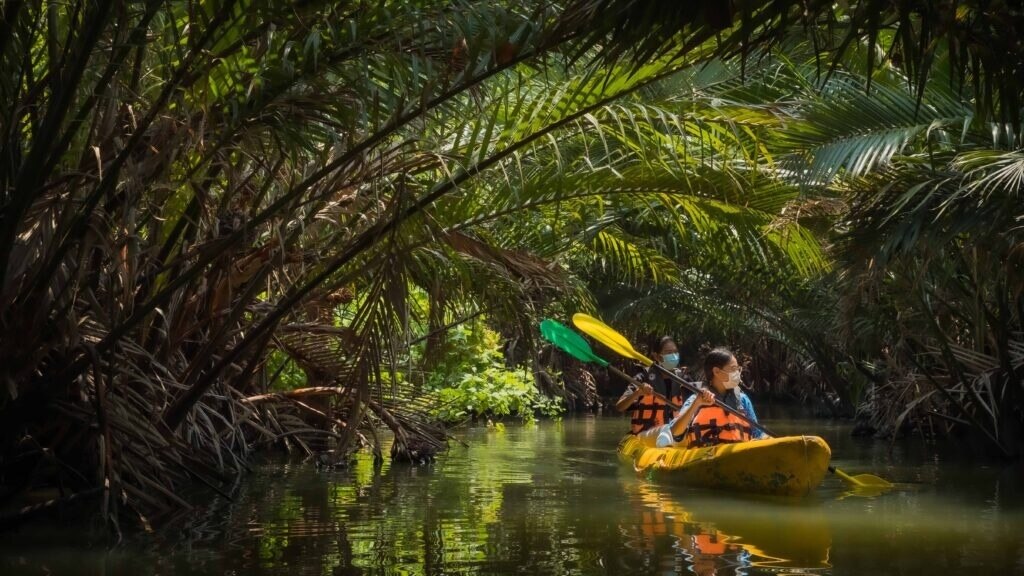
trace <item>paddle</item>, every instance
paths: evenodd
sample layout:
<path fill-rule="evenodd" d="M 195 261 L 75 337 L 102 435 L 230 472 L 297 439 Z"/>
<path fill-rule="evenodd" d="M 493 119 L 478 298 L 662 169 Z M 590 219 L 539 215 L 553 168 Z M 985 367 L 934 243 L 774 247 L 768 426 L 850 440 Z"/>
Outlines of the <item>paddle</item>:
<path fill-rule="evenodd" d="M 696 394 L 700 393 L 702 389 L 684 380 L 671 371 L 663 367 L 635 350 L 627 339 L 617 332 L 598 320 L 585 314 L 578 313 L 573 316 L 573 322 L 578 328 L 622 356 L 634 359 L 647 366 L 652 366 L 666 376 L 672 379 L 688 390 Z M 741 418 L 755 428 L 769 436 L 775 436 L 759 424 L 751 420 L 744 413 L 725 404 L 715 397 L 715 404 L 726 411 Z"/>
<path fill-rule="evenodd" d="M 682 386 L 694 392 L 699 391 L 689 383 L 675 375 L 672 371 L 666 369 L 635 350 L 629 341 L 622 335 L 599 320 L 583 313 L 578 313 L 573 315 L 573 323 L 581 330 L 617 353 L 627 358 L 635 359 L 647 366 L 652 366 L 666 376 L 676 381 Z M 829 466 L 828 470 L 854 486 L 874 488 L 889 488 L 893 485 L 880 477 L 869 474 L 862 474 L 855 476 L 851 476 L 833 466 Z M 715 404 L 730 413 L 742 418 L 753 427 L 770 436 L 776 436 L 742 413 L 724 404 L 716 398 Z"/>
<path fill-rule="evenodd" d="M 594 363 L 607 368 L 617 375 L 638 387 L 642 387 L 643 383 L 636 380 L 626 374 L 595 354 L 586 340 L 564 325 L 552 319 L 546 319 L 540 323 L 541 334 L 548 341 L 571 356 L 585 363 Z M 658 397 L 672 408 L 676 410 L 682 408 L 657 392 L 652 392 L 653 396 Z"/>

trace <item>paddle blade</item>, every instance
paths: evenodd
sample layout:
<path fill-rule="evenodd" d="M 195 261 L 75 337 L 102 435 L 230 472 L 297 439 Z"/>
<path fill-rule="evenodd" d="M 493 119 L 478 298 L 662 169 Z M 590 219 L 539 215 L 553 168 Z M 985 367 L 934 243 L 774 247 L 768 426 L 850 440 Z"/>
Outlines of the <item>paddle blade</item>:
<path fill-rule="evenodd" d="M 625 337 L 599 320 L 583 313 L 576 313 L 573 317 L 573 324 L 582 331 L 623 357 L 634 359 L 648 366 L 654 362 L 636 351 Z"/>
<path fill-rule="evenodd" d="M 579 360 L 586 363 L 595 363 L 602 366 L 607 366 L 608 362 L 594 354 L 588 343 L 581 336 L 564 325 L 552 319 L 546 319 L 540 323 L 540 330 L 543 338 L 570 355 Z"/>
<path fill-rule="evenodd" d="M 892 488 L 893 484 L 880 477 L 869 474 L 860 474 L 855 476 L 851 476 L 833 466 L 831 466 L 827 469 L 852 486 L 859 489 L 862 488 L 868 489 L 883 490 Z"/>
<path fill-rule="evenodd" d="M 859 486 L 867 488 L 887 489 L 894 488 L 893 484 L 880 477 L 869 474 L 861 474 L 851 477 L 858 482 Z"/>

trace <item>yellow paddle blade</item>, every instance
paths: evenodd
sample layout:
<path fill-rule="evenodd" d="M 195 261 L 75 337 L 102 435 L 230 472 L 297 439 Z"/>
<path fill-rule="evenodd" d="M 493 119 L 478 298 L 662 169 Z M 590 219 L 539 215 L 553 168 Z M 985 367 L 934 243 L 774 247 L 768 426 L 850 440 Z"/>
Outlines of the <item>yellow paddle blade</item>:
<path fill-rule="evenodd" d="M 869 474 L 860 474 L 855 476 L 851 476 L 833 466 L 829 466 L 829 471 L 833 472 L 843 480 L 855 487 L 862 488 L 888 489 L 894 487 L 891 483 L 877 476 Z"/>
<path fill-rule="evenodd" d="M 869 474 L 860 474 L 852 477 L 860 486 L 865 487 L 888 489 L 893 487 L 894 485 L 880 477 Z"/>
<path fill-rule="evenodd" d="M 642 363 L 646 366 L 650 366 L 654 362 L 635 350 L 627 339 L 619 333 L 599 320 L 583 313 L 576 313 L 571 320 L 578 329 L 592 337 L 613 351 L 624 357 L 634 359 Z"/>

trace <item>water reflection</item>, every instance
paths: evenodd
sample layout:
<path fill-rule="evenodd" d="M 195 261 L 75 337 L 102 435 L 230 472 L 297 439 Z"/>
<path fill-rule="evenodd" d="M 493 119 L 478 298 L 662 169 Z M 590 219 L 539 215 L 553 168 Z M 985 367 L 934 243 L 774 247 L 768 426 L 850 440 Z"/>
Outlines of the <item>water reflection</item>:
<path fill-rule="evenodd" d="M 626 477 L 622 482 L 623 490 L 637 513 L 635 524 L 624 524 L 623 531 L 632 535 L 629 542 L 632 547 L 657 554 L 659 540 L 668 539 L 683 561 L 671 562 L 677 566 L 684 565 L 697 574 L 717 574 L 722 575 L 747 574 L 746 568 L 784 568 L 789 571 L 812 572 L 830 568 L 829 557 L 832 534 L 818 501 L 761 498 L 749 501 L 657 485 Z"/>
<path fill-rule="evenodd" d="M 1021 471 L 947 457 L 918 457 L 900 445 L 890 454 L 888 445 L 853 441 L 832 423 L 770 422 L 771 428 L 821 433 L 844 459 L 836 463 L 847 471 L 879 473 L 900 483 L 899 490 L 873 498 L 842 498 L 847 487 L 831 476 L 810 499 L 747 498 L 643 480 L 619 464 L 613 451 L 624 426 L 620 419 L 591 419 L 496 430 L 476 429 L 463 432 L 469 447 L 456 446 L 430 467 L 390 466 L 375 471 L 370 457 L 359 458 L 350 470 L 323 470 L 308 462 L 270 460 L 254 467 L 231 502 L 219 499 L 168 526 L 154 537 L 135 538 L 113 553 L 76 544 L 76 534 L 22 533 L 0 539 L 0 575 L 61 574 L 127 575 L 244 574 L 295 576 L 505 574 L 555 575 L 782 574 L 1024 573 L 1024 509 Z"/>
<path fill-rule="evenodd" d="M 426 467 L 388 466 L 377 472 L 362 458 L 352 470 L 328 471 L 300 467 L 269 483 L 255 482 L 247 488 L 236 508 L 245 510 L 249 549 L 244 552 L 240 568 L 248 572 L 274 574 L 445 574 L 514 572 L 518 566 L 533 566 L 543 573 L 560 573 L 559 563 L 573 560 L 570 553 L 575 549 L 572 532 L 565 529 L 567 509 L 550 505 L 566 494 L 582 491 L 582 482 L 567 474 L 557 474 L 564 444 L 561 427 L 551 426 L 525 433 L 479 432 L 471 449 L 456 449 L 435 465 Z M 232 533 L 238 528 L 228 526 L 223 532 Z M 270 474 L 275 464 L 268 464 Z"/>

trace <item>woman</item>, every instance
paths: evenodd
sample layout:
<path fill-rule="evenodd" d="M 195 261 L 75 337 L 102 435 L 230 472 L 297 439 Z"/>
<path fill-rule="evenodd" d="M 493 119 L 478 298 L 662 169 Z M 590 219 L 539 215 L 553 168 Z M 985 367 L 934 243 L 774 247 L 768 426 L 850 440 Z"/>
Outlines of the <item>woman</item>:
<path fill-rule="evenodd" d="M 630 385 L 617 402 L 614 408 L 621 413 L 632 407 L 631 434 L 639 434 L 647 430 L 662 426 L 676 415 L 664 399 L 668 399 L 678 407 L 682 402 L 681 386 L 652 367 L 641 372 L 634 376 L 634 380 L 643 383 L 643 386 Z M 683 372 L 678 370 L 679 360 L 678 347 L 671 337 L 665 336 L 658 341 L 658 353 L 654 354 L 654 359 L 664 368 L 674 372 L 678 377 L 683 377 Z M 661 397 L 654 395 L 659 393 Z"/>
<path fill-rule="evenodd" d="M 757 439 L 766 435 L 752 427 L 748 421 L 727 412 L 715 404 L 716 399 L 745 415 L 749 421 L 756 423 L 757 419 L 751 400 L 738 387 L 741 380 L 741 369 L 734 355 L 726 348 L 716 348 L 707 354 L 704 364 L 704 373 L 709 385 L 698 394 L 691 396 L 682 407 L 678 416 L 667 425 L 662 426 L 656 441 L 658 447 L 674 446 L 680 444 L 690 447 L 698 447 Z"/>

